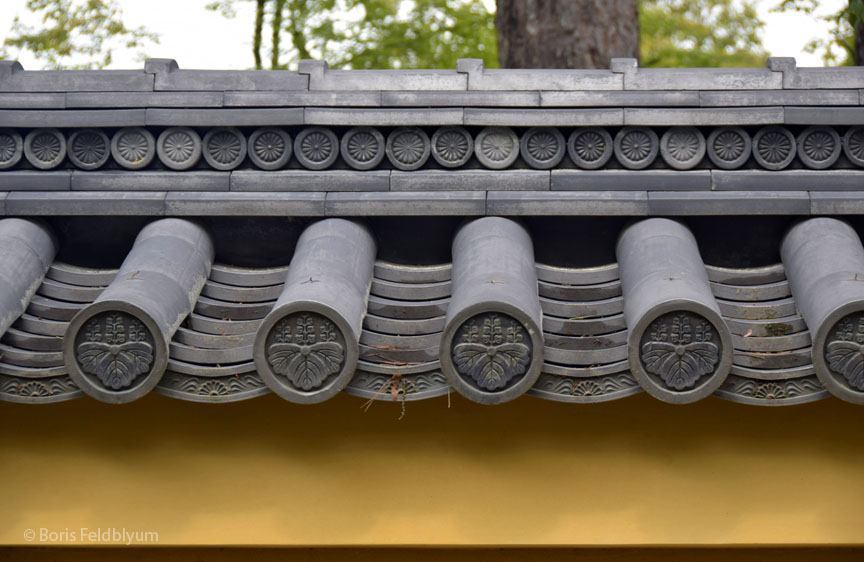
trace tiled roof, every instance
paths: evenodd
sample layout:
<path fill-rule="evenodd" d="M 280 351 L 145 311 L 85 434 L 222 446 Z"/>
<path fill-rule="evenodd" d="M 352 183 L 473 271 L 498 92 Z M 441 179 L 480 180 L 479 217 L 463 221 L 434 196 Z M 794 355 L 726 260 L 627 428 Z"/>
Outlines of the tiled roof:
<path fill-rule="evenodd" d="M 193 222 L 166 218 L 144 227 L 119 271 L 86 269 L 53 261 L 57 243 L 45 225 L 19 219 L 0 220 L 0 246 L 6 278 L 0 289 L 4 333 L 0 350 L 0 399 L 36 403 L 72 399 L 86 394 L 108 402 L 127 402 L 152 391 L 186 400 L 219 402 L 254 398 L 272 390 L 291 402 L 319 402 L 340 391 L 381 400 L 416 400 L 456 391 L 482 403 L 498 403 L 526 394 L 575 404 L 617 399 L 645 390 L 662 400 L 675 403 L 696 401 L 710 394 L 743 403 L 771 405 L 802 403 L 834 395 L 856 402 L 864 402 L 864 283 L 864 250 L 855 231 L 838 219 L 809 219 L 792 228 L 782 242 L 783 263 L 768 267 L 734 269 L 705 266 L 690 230 L 675 221 L 657 218 L 635 222 L 620 233 L 617 263 L 593 268 L 563 268 L 536 263 L 528 231 L 509 219 L 490 217 L 467 222 L 453 239 L 453 263 L 430 266 L 399 265 L 375 259 L 375 241 L 364 226 L 342 219 L 327 219 L 306 227 L 289 267 L 247 269 L 212 263 L 214 250 L 209 234 Z"/>
<path fill-rule="evenodd" d="M 0 61 L 0 216 L 0 244 L 0 399 L 37 403 L 89 396 L 108 402 L 128 402 L 153 392 L 194 401 L 232 401 L 274 392 L 291 402 L 317 403 L 343 391 L 369 399 L 414 400 L 454 392 L 491 405 L 527 394 L 565 402 L 600 402 L 645 390 L 662 401 L 684 403 L 715 396 L 752 404 L 793 404 L 833 396 L 864 403 L 864 248 L 846 218 L 864 213 L 864 70 L 858 68 L 797 69 L 794 59 L 772 58 L 764 69 L 639 69 L 632 59 L 615 59 L 608 70 L 486 70 L 480 60 L 461 60 L 455 70 L 334 71 L 321 61 L 302 61 L 299 71 L 184 71 L 172 60 L 147 60 L 144 69 L 125 71 L 26 71 L 16 62 Z M 781 262 L 753 268 L 745 247 L 723 268 L 706 264 L 689 227 L 664 217 L 708 215 L 800 218 L 775 248 Z M 590 217 L 622 217 L 614 256 L 602 267 L 563 267 L 555 260 L 538 261 L 552 243 L 519 222 L 550 216 L 575 223 Z M 271 256 L 280 241 L 262 228 L 245 240 L 250 253 L 282 267 L 245 269 L 220 259 L 220 221 L 253 221 L 276 216 L 304 228 L 292 256 Z M 380 253 L 376 217 L 464 221 L 456 233 L 436 242 L 453 249 L 437 265 L 422 242 L 395 261 Z M 81 247 L 95 235 L 53 230 L 82 218 L 111 241 L 119 216 L 143 226 L 119 270 L 83 268 L 63 246 Z M 405 221 L 387 236 L 423 238 Z M 566 242 L 586 246 L 596 243 L 589 236 Z"/>
<path fill-rule="evenodd" d="M 480 60 L 463 59 L 453 70 L 332 70 L 322 61 L 302 61 L 299 71 L 222 71 L 182 70 L 174 60 L 148 60 L 143 69 L 124 71 L 27 71 L 16 62 L 0 60 L 0 212 L 12 215 L 86 215 L 96 200 L 110 214 L 161 216 L 253 214 L 324 216 L 409 214 L 468 215 L 564 215 L 841 214 L 862 212 L 864 175 L 864 71 L 860 67 L 797 68 L 794 59 L 772 58 L 763 69 L 641 69 L 630 59 L 615 59 L 609 70 L 486 70 Z"/>

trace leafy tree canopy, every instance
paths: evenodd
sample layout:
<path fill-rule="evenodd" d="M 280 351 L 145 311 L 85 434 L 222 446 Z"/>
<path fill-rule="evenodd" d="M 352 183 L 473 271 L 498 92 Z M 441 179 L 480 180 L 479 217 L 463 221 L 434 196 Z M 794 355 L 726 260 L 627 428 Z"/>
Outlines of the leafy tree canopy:
<path fill-rule="evenodd" d="M 263 68 L 265 64 L 261 53 L 265 35 L 269 35 L 269 68 L 286 68 L 305 58 L 324 58 L 335 68 L 454 68 L 458 58 L 473 57 L 484 58 L 489 66 L 497 66 L 497 38 L 494 25 L 494 16 L 484 6 L 481 0 L 415 0 L 409 3 L 398 0 L 220 0 L 207 5 L 208 9 L 217 10 L 227 17 L 234 17 L 236 3 L 253 1 L 256 5 L 256 17 L 253 35 L 253 53 L 257 68 Z"/>
<path fill-rule="evenodd" d="M 149 42 L 158 42 L 158 37 L 142 27 L 130 28 L 123 23 L 121 12 L 114 0 L 28 0 L 26 6 L 29 11 L 41 17 L 41 26 L 37 29 L 24 23 L 17 16 L 13 21 L 11 31 L 0 49 L 0 59 L 17 58 L 17 53 L 23 50 L 30 52 L 49 69 L 69 68 L 74 69 L 103 68 L 111 64 L 113 49 L 118 46 L 127 49 L 141 49 Z"/>
<path fill-rule="evenodd" d="M 646 67 L 763 67 L 768 55 L 762 45 L 760 34 L 765 24 L 758 18 L 754 1 L 718 0 L 642 0 L 640 4 L 640 65 Z"/>
<path fill-rule="evenodd" d="M 493 13 L 488 11 L 481 0 L 417 0 L 410 2 L 395 0 L 219 0 L 208 5 L 209 9 L 218 10 L 228 17 L 233 17 L 237 2 L 255 2 L 257 10 L 253 46 L 257 68 L 264 68 L 261 52 L 266 27 L 270 28 L 270 68 L 284 68 L 303 58 L 323 58 L 336 68 L 454 68 L 457 58 L 468 57 L 484 58 L 488 67 L 497 67 L 497 44 Z M 762 46 L 760 34 L 765 24 L 757 17 L 754 1 L 718 0 L 642 0 L 640 4 L 640 34 L 642 66 L 738 67 L 763 66 L 768 55 Z"/>
<path fill-rule="evenodd" d="M 234 18 L 238 4 L 252 3 L 256 11 L 252 49 L 256 68 L 282 69 L 295 66 L 301 58 L 322 58 L 338 68 L 454 68 L 458 58 L 470 57 L 483 58 L 489 68 L 498 66 L 497 41 L 493 15 L 480 0 L 210 0 L 207 8 Z M 757 16 L 754 0 L 640 0 L 640 51 L 642 67 L 761 67 L 768 55 L 760 41 L 764 23 Z M 158 37 L 142 27 L 130 28 L 125 25 L 116 0 L 27 0 L 26 8 L 42 21 L 37 29 L 16 17 L 10 33 L 0 49 L 1 58 L 16 58 L 20 50 L 32 53 L 47 68 L 102 68 L 111 64 L 114 48 L 142 50 L 149 42 L 158 42 Z M 824 17 L 832 23 L 832 36 L 826 40 L 814 40 L 806 47 L 811 53 L 824 48 L 826 64 L 854 64 L 857 34 L 864 28 L 864 0 L 850 0 L 838 13 Z M 821 0 L 776 0 L 778 11 L 798 11 L 813 15 Z"/>
<path fill-rule="evenodd" d="M 827 65 L 847 65 L 864 64 L 864 61 L 856 61 L 856 39 L 861 40 L 857 36 L 862 30 L 864 19 L 864 0 L 849 0 L 840 10 L 832 14 L 820 17 L 830 24 L 830 37 L 826 39 L 813 39 L 804 47 L 807 52 L 813 53 L 819 50 L 823 50 L 823 62 Z M 820 0 L 784 0 L 773 10 L 782 12 L 795 11 L 811 15 L 820 7 Z"/>
<path fill-rule="evenodd" d="M 219 0 L 207 6 L 231 17 L 237 2 L 255 2 L 257 10 L 253 47 L 257 68 L 263 68 L 261 53 L 263 29 L 269 25 L 272 34 L 270 68 L 283 68 L 302 58 L 325 58 L 333 67 L 370 68 L 453 68 L 457 59 L 463 57 L 484 58 L 488 67 L 497 67 L 497 45 L 493 15 L 480 0 L 417 0 L 410 2 L 395 0 Z M 754 1 L 718 0 L 642 0 L 640 4 L 640 34 L 642 66 L 743 67 L 764 65 L 768 54 L 762 46 L 760 34 L 765 24 L 757 17 Z M 333 21 L 346 12 L 356 16 L 339 26 Z M 281 29 L 291 43 L 283 47 L 275 29 Z"/>

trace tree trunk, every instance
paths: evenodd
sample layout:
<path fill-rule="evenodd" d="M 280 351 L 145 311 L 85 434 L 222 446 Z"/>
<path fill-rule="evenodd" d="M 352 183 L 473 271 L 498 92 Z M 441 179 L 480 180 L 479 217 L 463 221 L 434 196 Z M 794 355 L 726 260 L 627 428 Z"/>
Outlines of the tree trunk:
<path fill-rule="evenodd" d="M 857 66 L 864 66 L 864 17 L 858 23 L 855 35 L 855 43 L 854 64 Z"/>
<path fill-rule="evenodd" d="M 283 11 L 285 3 L 285 0 L 275 0 L 274 13 L 272 23 L 272 40 L 271 63 L 271 69 L 276 70 L 280 69 L 279 59 L 281 53 L 280 48 L 283 17 Z"/>
<path fill-rule="evenodd" d="M 638 57 L 638 0 L 497 0 L 496 26 L 498 31 L 499 59 L 502 68 L 608 68 L 612 57 Z"/>
<path fill-rule="evenodd" d="M 266 0 L 257 0 L 255 25 L 253 39 L 253 54 L 255 62 L 255 68 L 261 71 L 262 67 L 261 48 L 265 6 Z"/>

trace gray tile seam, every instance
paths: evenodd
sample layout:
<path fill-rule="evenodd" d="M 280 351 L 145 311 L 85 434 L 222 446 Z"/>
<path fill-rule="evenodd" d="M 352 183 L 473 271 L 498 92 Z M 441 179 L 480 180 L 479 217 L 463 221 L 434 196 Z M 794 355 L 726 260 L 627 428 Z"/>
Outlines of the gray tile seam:
<path fill-rule="evenodd" d="M 658 194 L 665 193 L 681 196 L 679 200 L 686 198 L 687 192 L 648 192 L 647 196 L 649 203 L 649 216 L 759 216 L 759 213 L 715 212 L 708 215 L 701 213 L 693 215 L 689 213 L 661 213 L 651 210 L 650 203 L 653 200 L 659 202 L 664 200 L 657 197 Z M 806 213 L 802 212 L 792 213 L 787 212 L 783 213 L 770 213 L 768 214 L 779 216 L 812 216 L 813 200 L 810 191 L 799 191 L 782 192 L 778 197 L 775 193 L 774 199 L 792 201 L 801 199 L 801 193 L 806 197 Z M 744 198 L 740 198 L 736 201 L 749 201 L 749 199 Z M 724 192 L 700 192 L 703 193 L 714 193 L 721 194 Z M 718 197 L 716 201 L 722 202 L 723 198 Z"/>
<path fill-rule="evenodd" d="M 92 93 L 115 92 L 144 93 L 157 91 L 155 88 L 155 75 L 151 73 L 143 72 L 141 73 L 148 75 L 150 89 L 130 90 L 71 90 L 60 91 L 48 90 L 32 90 L 10 91 L 2 91 L 2 93 L 40 93 L 63 94 L 65 95 L 69 93 Z M 14 73 L 6 79 L 13 82 L 15 73 Z M 20 72 L 43 72 L 25 69 Z M 4 81 L 0 78 L 0 85 L 1 87 Z M 67 72 L 75 72 L 73 71 L 64 71 Z"/>
<path fill-rule="evenodd" d="M 227 108 L 224 104 L 225 94 L 226 91 L 215 90 L 208 92 L 202 92 L 166 91 L 169 93 L 183 93 L 194 94 L 199 93 L 218 94 L 219 100 L 219 105 L 215 106 L 196 108 L 194 109 L 210 109 Z M 72 92 L 67 91 L 62 93 L 64 98 L 64 109 L 77 110 L 106 109 L 110 110 L 112 106 L 106 106 L 103 108 L 83 108 L 79 106 L 69 105 L 69 95 L 85 93 L 76 91 Z M 109 94 L 113 93 L 124 94 L 142 94 L 167 92 L 161 90 L 150 90 L 152 91 L 124 92 L 105 91 L 95 92 L 86 92 L 97 94 Z M 184 109 L 181 107 L 176 107 L 172 106 L 168 107 L 145 105 L 131 107 L 124 107 L 121 109 L 148 109 L 152 108 L 167 109 Z"/>
<path fill-rule="evenodd" d="M 125 192 L 111 191 L 72 191 L 50 192 L 20 191 L 22 192 L 4 192 L 1 198 L 2 202 L 3 213 L 8 215 L 6 201 L 11 199 L 13 202 L 20 199 L 33 199 L 37 198 L 35 194 L 45 194 L 44 199 L 52 200 L 50 195 L 61 194 L 66 194 L 70 195 L 66 197 L 61 196 L 57 199 L 70 200 L 79 199 L 85 199 L 94 194 L 104 194 L 114 196 L 112 199 L 116 201 L 123 200 L 123 196 L 130 193 L 134 194 L 143 193 L 138 191 L 129 191 Z M 166 201 L 170 192 L 146 192 L 149 200 L 158 201 L 160 204 L 158 213 L 150 216 L 165 216 L 166 212 Z M 45 213 L 33 216 L 56 216 L 52 213 Z M 93 216 L 98 216 L 98 213 L 94 213 Z M 158 194 L 158 198 L 152 196 Z M 114 213 L 106 213 L 106 215 L 110 215 Z M 19 215 L 22 216 L 30 216 L 32 215 Z"/>
<path fill-rule="evenodd" d="M 0 215 L 6 214 L 6 198 L 14 200 L 21 198 L 30 199 L 34 197 L 33 192 L 0 192 Z M 80 198 L 85 199 L 91 194 L 108 194 L 113 195 L 116 201 L 122 200 L 125 193 L 140 193 L 138 192 L 117 192 L 90 191 L 86 192 L 75 192 L 74 196 L 59 197 L 65 200 Z M 800 199 L 802 193 L 806 194 L 808 215 L 812 215 L 814 203 L 813 190 L 800 191 L 788 196 L 780 195 L 778 199 Z M 159 192 L 158 200 L 161 204 L 159 213 L 152 216 L 163 216 L 167 214 L 167 199 L 172 196 L 172 192 Z M 651 200 L 653 194 L 667 193 L 671 195 L 685 195 L 689 192 L 661 192 L 646 192 L 646 199 Z M 484 194 L 484 214 L 489 215 L 489 199 L 490 191 L 486 190 Z M 325 204 L 330 197 L 332 193 L 326 193 L 324 199 Z M 688 193 L 707 193 L 701 190 Z M 46 196 L 46 203 L 50 203 L 50 196 Z M 44 215 L 51 216 L 51 212 Z M 149 192 L 154 195 L 158 192 Z M 224 192 L 211 192 L 217 194 Z M 719 195 L 723 192 L 715 192 Z M 213 200 L 219 200 L 218 196 Z M 43 192 L 49 194 L 52 192 Z"/>
<path fill-rule="evenodd" d="M 806 195 L 808 201 L 812 206 L 812 193 L 820 193 L 813 190 L 800 190 L 778 191 L 773 190 L 771 191 L 751 191 L 747 192 L 758 196 L 767 193 L 771 193 L 775 195 L 771 196 L 776 199 L 798 199 L 802 193 Z M 721 195 L 727 195 L 735 192 L 722 190 L 716 191 L 673 191 L 653 190 L 646 192 L 649 199 L 660 194 L 667 194 L 671 196 L 678 196 L 683 199 L 689 194 L 716 194 L 718 200 L 722 199 Z M 740 200 L 747 200 L 741 197 Z M 745 190 L 736 190 L 740 192 Z"/>
<path fill-rule="evenodd" d="M 167 191 L 162 194 L 162 197 L 160 198 L 161 204 L 161 211 L 159 215 L 156 216 L 166 216 L 167 212 L 167 201 L 168 193 Z"/>
<path fill-rule="evenodd" d="M 645 189 L 649 192 L 666 192 L 671 193 L 675 192 L 682 193 L 692 192 L 705 193 L 709 192 L 718 193 L 727 193 L 730 191 L 741 191 L 744 189 L 719 189 L 718 184 L 719 176 L 733 173 L 736 171 L 720 170 L 705 170 L 710 176 L 710 189 L 675 190 L 665 189 Z M 86 176 L 92 172 L 76 170 L 60 171 L 59 173 L 68 177 L 68 186 L 63 189 L 57 190 L 53 190 L 62 192 L 75 191 L 82 191 L 72 189 L 72 179 L 74 175 L 79 175 Z M 559 192 L 563 193 L 577 191 L 592 191 L 585 189 L 556 189 L 551 187 L 551 175 L 551 171 L 541 170 L 530 170 L 533 171 L 546 172 L 549 177 L 550 183 L 550 187 L 546 189 L 536 190 L 539 192 Z M 223 191 L 242 193 L 248 193 L 255 192 L 258 190 L 253 190 L 237 189 L 233 187 L 234 182 L 231 181 L 236 171 L 223 172 L 227 176 L 229 188 Z M 393 190 L 393 184 L 394 180 L 393 175 L 394 170 L 379 170 L 377 176 L 384 176 L 379 172 L 386 172 L 388 190 L 379 192 L 404 192 L 401 190 Z M 832 190 L 829 186 L 824 189 L 818 190 L 812 190 L 792 189 L 789 191 L 811 191 L 819 193 L 827 191 L 837 191 L 836 189 Z M 751 172 L 760 172 L 764 173 L 766 178 L 770 176 L 773 172 L 761 170 L 742 170 L 745 175 Z M 820 175 L 818 170 L 803 170 L 803 172 L 814 175 L 814 179 L 818 179 Z M 626 174 L 626 176 L 636 178 L 642 172 L 636 171 L 631 174 Z M 342 192 L 346 190 L 313 190 L 327 193 L 332 192 Z M 177 189 L 167 189 L 166 192 L 183 191 L 188 189 L 182 188 Z M 274 190 L 273 193 L 286 192 L 291 192 L 294 190 Z M 12 192 L 20 192 L 22 193 L 34 190 L 9 190 Z M 851 193 L 864 191 L 864 187 L 859 190 L 847 190 Z M 124 193 L 124 191 L 103 190 L 107 192 Z M 776 189 L 768 189 L 767 191 L 784 191 Z M 750 190 L 756 194 L 762 190 Z M 355 173 L 362 174 L 365 172 L 359 171 Z M 143 190 L 129 191 L 130 192 L 138 192 Z M 481 190 L 487 192 L 496 190 Z M 855 172 L 858 170 L 851 170 L 850 172 Z M 864 170 L 860 173 L 864 176 Z M 118 179 L 122 176 L 118 173 Z M 474 190 L 466 190 L 467 193 Z M 782 176 L 782 172 L 777 173 Z M 323 173 L 326 178 L 326 172 Z"/>
<path fill-rule="evenodd" d="M 234 175 L 237 170 L 228 171 L 228 183 L 229 187 L 227 192 L 234 193 L 261 193 L 263 191 L 238 189 L 234 188 L 235 182 L 233 180 Z M 388 189 L 385 191 L 379 191 L 379 193 L 388 193 L 393 191 L 392 186 L 392 170 L 377 170 L 377 176 L 382 176 L 381 172 L 386 172 Z M 348 192 L 344 190 L 315 190 L 313 191 L 308 191 L 305 193 L 313 193 L 317 192 L 324 193 L 329 193 Z M 284 193 L 297 192 L 293 190 L 275 190 L 270 193 Z M 361 174 L 366 172 L 356 170 L 347 170 L 345 171 Z M 309 173 L 311 170 L 302 170 Z M 267 171 L 261 171 L 264 175 Z M 326 174 L 326 170 L 320 173 Z M 249 170 L 243 170 L 244 172 Z"/>
<path fill-rule="evenodd" d="M 818 103 L 818 95 L 813 96 L 815 103 L 810 105 L 801 103 L 784 105 L 785 104 L 757 105 L 725 105 L 721 106 L 712 104 L 705 104 L 703 100 L 710 94 L 727 94 L 731 95 L 743 93 L 744 92 L 758 94 L 769 94 L 772 92 L 787 92 L 791 93 L 816 92 L 836 93 L 837 92 L 854 92 L 855 88 L 847 88 L 825 89 L 809 89 L 805 90 L 784 88 L 785 89 L 747 90 L 698 90 L 700 104 L 698 108 L 711 109 L 739 109 L 744 108 L 757 109 L 780 108 L 804 106 L 810 108 L 817 108 L 822 107 L 827 109 L 845 106 L 832 104 L 824 104 Z M 860 100 L 864 102 L 864 89 L 858 92 Z M 670 109 L 678 108 L 675 106 L 662 106 L 659 108 Z"/>
<path fill-rule="evenodd" d="M 792 190 L 767 190 L 763 191 L 755 190 L 742 190 L 692 190 L 688 191 L 668 190 L 654 190 L 646 191 L 649 195 L 653 193 L 660 193 L 674 195 L 699 194 L 716 194 L 718 197 L 732 193 L 737 193 L 744 192 L 756 195 L 767 193 L 783 194 L 778 198 L 795 198 L 795 196 L 788 196 L 785 194 L 808 193 L 819 193 L 830 192 L 830 190 L 821 191 L 800 189 Z M 850 193 L 848 192 L 834 192 L 837 193 Z"/>
<path fill-rule="evenodd" d="M 664 110 L 685 113 L 689 110 L 737 111 L 742 110 L 782 110 L 787 122 L 787 109 L 804 108 L 815 111 L 821 109 L 857 108 L 859 106 L 829 105 L 814 104 L 810 105 L 788 105 L 728 106 L 702 105 L 701 100 L 699 106 L 662 105 L 652 106 L 585 106 L 581 105 L 565 106 L 538 106 L 534 105 L 512 106 L 483 105 L 473 106 L 430 106 L 431 109 L 449 110 L 455 112 L 462 111 L 461 123 L 466 126 L 466 112 L 477 111 L 492 111 L 499 109 L 522 111 L 528 113 L 550 111 L 560 111 L 563 115 L 569 109 L 577 111 L 612 111 L 617 109 L 623 112 L 625 125 L 628 113 L 640 113 L 653 110 Z M 224 105 L 226 91 L 212 91 L 220 95 L 220 105 L 216 106 L 189 108 L 198 111 L 208 111 L 217 112 L 224 110 L 247 111 L 251 112 L 262 109 L 294 109 L 303 112 L 302 124 L 308 124 L 305 109 L 344 111 L 354 109 L 371 111 L 414 111 L 421 112 L 427 106 L 397 105 L 381 106 L 373 107 L 367 106 L 297 105 L 252 105 L 246 106 Z M 38 112 L 62 114 L 68 112 L 113 111 L 145 111 L 145 119 L 149 120 L 149 110 L 170 110 L 180 112 L 184 111 L 183 107 L 152 105 L 143 105 L 114 108 L 109 106 L 88 108 L 77 106 L 70 106 L 68 102 L 68 94 L 78 94 L 83 92 L 64 92 L 64 108 L 8 108 L 3 111 L 25 113 Z M 858 91 L 859 105 L 864 105 L 864 90 Z M 157 92 L 118 92 L 145 94 Z M 87 93 L 115 93 L 107 91 Z M 384 91 L 378 91 L 379 98 Z M 559 125 L 564 128 L 572 125 Z"/>
<path fill-rule="evenodd" d="M 220 108 L 191 108 L 188 110 L 194 112 L 193 115 L 203 112 L 212 112 L 214 115 L 223 110 L 230 111 L 238 111 L 242 112 L 247 111 L 251 114 L 262 109 L 280 109 L 293 110 L 300 113 L 299 123 L 304 126 L 307 122 L 306 117 L 306 106 L 265 108 L 253 107 L 225 107 L 224 105 Z M 145 114 L 144 119 L 147 127 L 151 127 L 168 126 L 166 125 L 155 125 L 151 124 L 151 113 L 157 112 L 172 111 L 179 115 L 187 109 L 171 107 L 170 108 L 156 107 L 149 107 L 144 108 Z M 217 127 L 222 125 L 191 125 L 191 127 Z M 285 125 L 288 126 L 298 126 L 296 125 Z M 224 92 L 223 94 L 223 103 L 224 101 Z"/>
<path fill-rule="evenodd" d="M 826 192 L 816 192 L 813 191 L 809 192 L 810 204 L 810 215 L 823 216 L 860 216 L 864 213 L 845 213 L 827 212 L 815 213 L 813 208 L 831 201 L 831 199 L 837 199 L 842 197 L 842 195 L 847 195 L 847 192 L 830 192 L 833 194 L 829 197 Z M 848 198 L 846 202 L 851 202 Z"/>
<path fill-rule="evenodd" d="M 226 96 L 236 96 L 262 94 L 266 94 L 275 95 L 281 91 L 275 90 L 241 90 L 231 89 L 222 91 L 223 107 L 230 108 L 273 108 L 290 107 L 335 108 L 350 108 L 354 107 L 373 108 L 379 108 L 383 107 L 383 94 L 389 90 L 283 90 L 288 94 L 309 94 L 323 97 L 328 94 L 337 95 L 371 95 L 378 98 L 378 102 L 373 105 L 364 104 L 362 105 L 338 105 L 328 104 L 318 105 L 314 104 L 298 105 L 251 105 L 237 104 L 225 105 L 225 100 Z"/>

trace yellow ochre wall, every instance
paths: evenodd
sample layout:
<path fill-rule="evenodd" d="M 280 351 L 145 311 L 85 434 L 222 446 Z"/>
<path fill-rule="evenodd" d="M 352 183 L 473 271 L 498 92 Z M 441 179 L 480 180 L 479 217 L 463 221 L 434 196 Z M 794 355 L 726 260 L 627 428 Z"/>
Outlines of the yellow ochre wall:
<path fill-rule="evenodd" d="M 712 398 L 690 406 L 670 406 L 644 395 L 602 405 L 569 405 L 525 397 L 500 407 L 478 406 L 456 396 L 408 404 L 401 422 L 399 404 L 376 403 L 364 414 L 363 400 L 343 395 L 316 406 L 295 406 L 271 395 L 237 404 L 194 404 L 152 395 L 128 405 L 106 406 L 88 398 L 46 406 L 0 404 L 0 481 L 2 485 L 0 545 L 68 546 L 83 543 L 68 539 L 57 544 L 23 540 L 26 529 L 77 532 L 83 527 L 158 532 L 159 545 L 594 545 L 862 544 L 864 539 L 864 408 L 832 400 L 774 409 L 740 405 Z"/>

